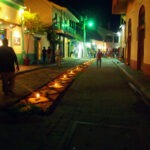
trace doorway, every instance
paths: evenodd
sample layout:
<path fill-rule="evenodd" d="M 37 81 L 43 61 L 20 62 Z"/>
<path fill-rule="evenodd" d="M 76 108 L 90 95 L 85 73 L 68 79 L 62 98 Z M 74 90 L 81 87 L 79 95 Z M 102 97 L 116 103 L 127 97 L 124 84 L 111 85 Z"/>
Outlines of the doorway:
<path fill-rule="evenodd" d="M 34 40 L 34 50 L 35 48 L 34 53 L 34 63 L 36 64 L 40 63 L 41 55 L 41 48 L 42 50 L 41 45 L 41 38 L 37 37 L 35 37 Z"/>

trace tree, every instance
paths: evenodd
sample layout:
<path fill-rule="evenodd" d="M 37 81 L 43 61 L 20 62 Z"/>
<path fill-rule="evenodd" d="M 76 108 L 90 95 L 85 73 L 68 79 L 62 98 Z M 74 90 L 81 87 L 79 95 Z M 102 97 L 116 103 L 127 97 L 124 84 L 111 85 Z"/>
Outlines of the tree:
<path fill-rule="evenodd" d="M 28 35 L 27 45 L 26 56 L 24 60 L 24 63 L 27 64 L 30 62 L 29 55 L 28 57 L 29 52 L 30 36 L 34 36 L 35 32 L 36 33 L 42 34 L 44 31 L 44 26 L 40 20 L 40 18 L 38 14 L 36 13 L 32 13 L 28 11 L 24 11 L 22 18 L 23 16 L 23 22 L 22 22 L 25 28 L 26 28 L 25 33 L 26 34 Z"/>
<path fill-rule="evenodd" d="M 57 45 L 59 44 L 60 46 L 60 39 L 58 35 L 55 30 L 55 26 L 53 25 L 51 25 L 51 26 L 47 28 L 47 38 L 51 46 L 52 52 L 51 63 L 55 63 L 55 50 Z"/>

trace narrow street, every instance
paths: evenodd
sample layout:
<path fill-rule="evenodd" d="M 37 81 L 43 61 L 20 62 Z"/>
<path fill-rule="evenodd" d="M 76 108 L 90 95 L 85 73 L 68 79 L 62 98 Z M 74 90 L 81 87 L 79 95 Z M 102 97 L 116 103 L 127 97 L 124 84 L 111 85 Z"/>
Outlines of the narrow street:
<path fill-rule="evenodd" d="M 102 58 L 102 67 L 97 69 L 95 61 L 83 72 L 77 76 L 73 83 L 69 87 L 62 97 L 60 98 L 59 102 L 53 112 L 45 115 L 41 115 L 35 114 L 19 116 L 3 111 L 0 114 L 0 144 L 2 150 L 10 149 L 21 150 L 94 150 L 135 150 L 146 150 L 150 149 L 150 130 L 149 126 L 150 120 L 150 111 L 140 100 L 140 98 L 136 92 L 134 92 L 130 86 L 129 82 L 116 65 L 114 64 L 112 59 L 106 58 Z M 27 91 L 39 86 L 38 82 L 46 83 L 47 80 L 54 77 L 48 68 L 34 71 L 33 72 L 19 75 L 17 79 L 18 83 L 26 84 L 26 87 L 30 87 Z M 17 88 L 21 89 L 21 84 Z M 55 73 L 59 73 L 55 69 Z"/>
<path fill-rule="evenodd" d="M 12 149 L 17 150 L 150 150 L 150 54 L 149 50 L 150 28 L 150 15 L 148 14 L 150 6 L 150 1 L 146 0 L 109 0 L 101 1 L 97 0 L 93 1 L 41 0 L 0 0 L 0 150 L 8 150 Z M 101 67 L 97 67 L 97 62 L 102 60 Z M 14 72 L 15 74 L 15 86 L 13 89 L 14 83 Z"/>

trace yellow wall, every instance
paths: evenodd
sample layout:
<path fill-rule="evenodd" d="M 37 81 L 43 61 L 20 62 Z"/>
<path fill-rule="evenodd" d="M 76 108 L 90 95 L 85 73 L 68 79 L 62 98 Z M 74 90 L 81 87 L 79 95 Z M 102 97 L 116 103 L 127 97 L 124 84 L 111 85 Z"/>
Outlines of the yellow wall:
<path fill-rule="evenodd" d="M 20 23 L 19 10 L 9 6 L 1 2 L 0 3 L 0 20 L 2 21 L 1 26 L 1 28 L 6 30 L 6 38 L 8 38 L 9 44 L 9 46 L 12 46 L 17 54 L 21 54 L 22 52 L 22 41 L 21 26 L 18 24 Z"/>
<path fill-rule="evenodd" d="M 145 44 L 144 51 L 145 49 L 144 54 L 144 61 L 146 64 L 150 64 L 150 15 L 149 11 L 150 7 L 150 1 L 149 0 L 145 0 L 145 6 L 144 4 L 145 8 L 145 19 L 146 21 L 145 24 L 146 22 L 145 26 L 146 24 L 145 30 L 146 28 L 145 35 Z"/>
<path fill-rule="evenodd" d="M 31 11 L 31 13 L 37 13 L 40 17 L 40 19 L 44 24 L 49 25 L 52 23 L 52 19 L 51 8 L 50 10 L 51 6 L 50 3 L 46 0 L 36 0 L 36 3 L 35 0 L 24 0 L 24 1 L 26 8 L 27 11 Z"/>
<path fill-rule="evenodd" d="M 126 35 L 128 35 L 128 22 L 130 18 L 131 20 L 131 29 L 132 33 L 131 44 L 131 61 L 132 61 L 134 65 L 132 65 L 136 68 L 137 61 L 138 43 L 138 27 L 139 15 L 140 9 L 143 5 L 145 9 L 145 31 L 144 48 L 144 55 L 142 69 L 146 74 L 150 74 L 150 15 L 149 11 L 150 5 L 150 1 L 148 0 L 135 0 L 131 2 L 128 2 L 127 10 L 126 15 Z M 127 39 L 126 40 L 127 42 Z"/>
<path fill-rule="evenodd" d="M 24 39 L 25 47 L 25 51 L 26 53 L 28 49 L 28 53 L 33 54 L 34 52 L 34 37 L 33 36 L 29 34 L 25 34 Z"/>
<path fill-rule="evenodd" d="M 136 61 L 137 59 L 137 35 L 138 19 L 138 15 L 137 17 L 138 13 L 137 12 L 138 6 L 136 1 L 132 2 L 134 3 L 129 3 L 128 7 L 127 8 L 127 12 L 126 16 L 127 14 L 127 18 L 126 22 L 127 21 L 126 25 L 127 25 L 126 27 L 128 28 L 128 23 L 129 19 L 131 19 L 131 28 L 132 36 L 131 43 L 132 41 L 131 48 L 131 60 L 132 60 Z M 126 35 L 128 35 L 128 30 L 127 28 L 126 33 L 127 31 Z"/>
<path fill-rule="evenodd" d="M 16 24 L 19 24 L 18 11 L 18 10 L 5 4 L 1 2 L 0 3 L 0 19 L 1 19 L 8 22 Z"/>
<path fill-rule="evenodd" d="M 12 47 L 15 49 L 16 53 L 21 54 L 22 52 L 22 39 L 21 28 L 17 26 L 12 30 Z"/>

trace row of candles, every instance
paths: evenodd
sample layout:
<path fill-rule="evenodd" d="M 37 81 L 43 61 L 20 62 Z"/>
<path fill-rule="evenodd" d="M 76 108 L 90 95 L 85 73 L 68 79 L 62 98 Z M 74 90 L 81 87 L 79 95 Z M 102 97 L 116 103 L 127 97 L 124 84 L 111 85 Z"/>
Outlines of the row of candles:
<path fill-rule="evenodd" d="M 91 64 L 93 60 L 89 60 L 91 61 L 84 62 L 84 63 L 73 68 L 66 71 L 66 72 L 59 76 L 53 81 L 49 83 L 45 86 L 39 90 L 37 91 L 36 91 L 30 95 L 27 99 L 29 103 L 36 103 L 34 104 L 42 102 L 47 102 L 51 99 L 47 96 L 49 95 L 53 95 L 55 94 L 59 96 L 59 94 L 65 90 L 65 89 L 78 73 L 82 71 L 85 67 L 87 67 Z"/>

